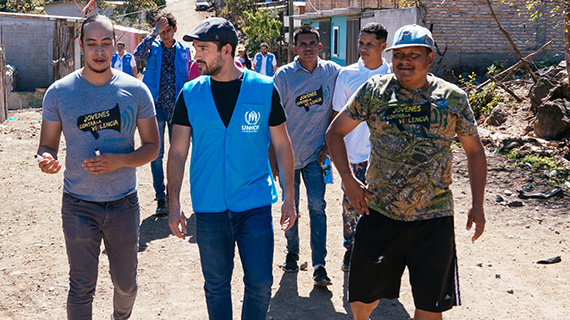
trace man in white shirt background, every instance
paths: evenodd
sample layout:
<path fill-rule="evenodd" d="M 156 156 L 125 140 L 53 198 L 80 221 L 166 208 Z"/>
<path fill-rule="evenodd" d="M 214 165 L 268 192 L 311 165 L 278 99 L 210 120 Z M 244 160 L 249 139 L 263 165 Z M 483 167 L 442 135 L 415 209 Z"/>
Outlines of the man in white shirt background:
<path fill-rule="evenodd" d="M 125 44 L 119 40 L 117 43 L 117 51 L 113 54 L 112 61 L 112 67 L 119 70 L 131 75 L 137 78 L 137 71 L 135 58 L 130 53 L 125 50 Z"/>
<path fill-rule="evenodd" d="M 358 47 L 360 58 L 357 63 L 342 68 L 336 80 L 333 102 L 333 118 L 343 108 L 349 99 L 357 90 L 363 84 L 372 76 L 392 73 L 390 64 L 381 56 L 386 47 L 387 33 L 386 27 L 378 23 L 369 23 L 359 32 Z M 364 122 L 359 125 L 344 138 L 351 167 L 355 176 L 364 183 L 370 148 L 369 138 L 370 134 L 367 124 Z M 359 215 L 350 204 L 345 194 L 343 198 L 343 234 L 344 238 L 343 245 L 346 250 L 341 268 L 344 272 L 348 271 L 352 249 L 354 234 Z"/>
<path fill-rule="evenodd" d="M 268 51 L 268 44 L 264 41 L 260 46 L 260 52 L 256 54 L 253 60 L 253 69 L 257 72 L 269 76 L 273 76 L 277 69 L 277 64 L 275 55 L 269 52 Z"/>

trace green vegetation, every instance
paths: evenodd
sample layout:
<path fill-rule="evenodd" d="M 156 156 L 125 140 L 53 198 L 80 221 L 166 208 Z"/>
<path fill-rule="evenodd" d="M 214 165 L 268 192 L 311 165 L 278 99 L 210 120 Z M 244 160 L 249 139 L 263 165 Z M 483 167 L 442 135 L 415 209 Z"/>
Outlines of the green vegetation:
<path fill-rule="evenodd" d="M 220 15 L 232 22 L 238 31 L 244 34 L 246 38 L 246 46 L 248 52 L 258 52 L 261 42 L 267 42 L 269 45 L 269 50 L 273 51 L 278 41 L 282 39 L 282 24 L 279 18 L 277 11 L 273 10 L 260 9 L 258 10 L 256 6 L 257 0 L 226 0 L 224 8 Z"/>
<path fill-rule="evenodd" d="M 248 40 L 248 47 L 251 52 L 256 52 L 259 50 L 261 42 L 268 42 L 270 49 L 274 48 L 281 35 L 281 31 L 282 23 L 278 20 L 277 11 L 267 10 L 260 10 L 253 13 L 245 12 L 243 17 L 244 21 L 243 30 Z"/>
<path fill-rule="evenodd" d="M 0 12 L 5 12 L 28 13 L 41 13 L 42 10 L 35 9 L 41 7 L 45 4 L 43 0 L 0 0 Z"/>
<path fill-rule="evenodd" d="M 505 98 L 498 93 L 495 83 L 490 83 L 481 88 L 477 89 L 478 84 L 476 82 L 476 74 L 473 72 L 465 78 L 459 75 L 459 82 L 461 87 L 468 95 L 470 104 L 476 118 L 478 119 L 482 116 L 486 116 L 490 114 L 494 107 L 501 103 L 507 103 L 509 98 Z M 496 67 L 493 65 L 489 67 L 489 71 L 494 71 Z"/>

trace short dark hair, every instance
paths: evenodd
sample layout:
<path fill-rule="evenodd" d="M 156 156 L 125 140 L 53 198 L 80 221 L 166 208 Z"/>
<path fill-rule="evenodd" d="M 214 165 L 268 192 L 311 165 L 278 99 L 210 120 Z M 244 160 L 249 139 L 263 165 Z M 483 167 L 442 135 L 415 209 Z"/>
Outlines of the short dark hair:
<path fill-rule="evenodd" d="M 236 46 L 237 48 L 236 44 L 230 42 L 224 41 L 213 41 L 217 46 L 217 50 L 220 51 L 221 51 L 221 48 L 228 44 L 230 44 L 232 47 L 231 53 L 232 57 L 235 56 Z"/>
<path fill-rule="evenodd" d="M 317 29 L 308 24 L 304 24 L 304 25 L 298 28 L 294 33 L 294 44 L 297 45 L 298 35 L 301 34 L 314 34 L 316 37 L 318 43 L 320 40 L 319 33 Z"/>
<path fill-rule="evenodd" d="M 361 33 L 367 33 L 374 34 L 377 40 L 386 41 L 388 34 L 387 30 L 386 29 L 382 24 L 373 22 L 372 23 L 368 23 L 365 27 L 360 30 Z"/>
<path fill-rule="evenodd" d="M 155 18 L 155 23 L 163 17 L 165 17 L 168 21 L 169 25 L 174 28 L 177 24 L 176 18 L 174 17 L 172 13 L 168 12 L 159 12 Z"/>
<path fill-rule="evenodd" d="M 83 22 L 80 29 L 80 40 L 83 41 L 84 35 L 84 29 L 85 25 L 86 25 L 93 22 L 108 22 L 111 24 L 113 32 L 113 42 L 115 39 L 115 31 L 113 22 L 108 17 L 100 15 L 92 15 L 88 17 L 83 21 Z"/>
<path fill-rule="evenodd" d="M 262 42 L 260 45 L 260 47 L 266 46 L 265 47 L 269 48 L 269 46 L 266 42 Z"/>
<path fill-rule="evenodd" d="M 119 40 L 116 44 L 118 47 L 120 45 L 125 46 L 124 42 L 120 41 Z"/>

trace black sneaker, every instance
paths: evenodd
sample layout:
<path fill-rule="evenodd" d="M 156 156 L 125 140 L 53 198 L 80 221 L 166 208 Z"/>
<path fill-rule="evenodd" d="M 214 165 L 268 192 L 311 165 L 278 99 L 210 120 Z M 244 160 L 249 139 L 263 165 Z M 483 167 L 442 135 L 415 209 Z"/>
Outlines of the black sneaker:
<path fill-rule="evenodd" d="M 158 216 L 164 216 L 168 215 L 167 200 L 165 199 L 160 199 L 158 200 L 157 201 L 157 208 L 155 214 Z"/>
<path fill-rule="evenodd" d="M 299 259 L 299 255 L 295 253 L 290 253 L 289 251 L 286 256 L 286 260 L 284 264 L 280 266 L 282 268 L 284 272 L 293 273 L 294 273 L 298 272 L 299 268 L 297 262 Z"/>
<path fill-rule="evenodd" d="M 330 279 L 327 275 L 327 273 L 324 267 L 325 266 L 320 266 L 313 272 L 314 285 L 319 287 L 323 287 L 327 286 L 332 285 L 332 283 Z"/>
<path fill-rule="evenodd" d="M 346 250 L 344 256 L 343 261 L 341 266 L 341 270 L 345 272 L 349 272 L 351 254 L 351 250 Z"/>

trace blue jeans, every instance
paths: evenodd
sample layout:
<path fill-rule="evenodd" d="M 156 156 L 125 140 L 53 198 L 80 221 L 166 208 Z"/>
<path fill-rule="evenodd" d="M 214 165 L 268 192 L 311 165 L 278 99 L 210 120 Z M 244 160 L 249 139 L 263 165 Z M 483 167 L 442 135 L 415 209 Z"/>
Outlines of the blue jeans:
<path fill-rule="evenodd" d="M 156 117 L 158 124 L 159 133 L 160 141 L 160 148 L 158 157 L 150 164 L 153 181 L 153 185 L 155 192 L 155 198 L 158 200 L 166 198 L 166 189 L 164 181 L 164 170 L 163 166 L 164 146 L 164 142 L 165 130 L 168 125 L 168 132 L 169 142 L 171 141 L 172 133 L 172 125 L 170 122 L 173 113 L 162 109 L 156 109 Z"/>
<path fill-rule="evenodd" d="M 327 252 L 326 247 L 326 233 L 327 231 L 325 211 L 326 203 L 324 199 L 325 191 L 325 184 L 323 181 L 323 171 L 317 160 L 308 164 L 303 168 L 295 170 L 294 181 L 296 209 L 299 215 L 292 228 L 285 232 L 287 243 L 287 251 L 293 253 L 299 253 L 299 240 L 298 223 L 300 219 L 299 200 L 300 176 L 302 174 L 307 193 L 311 235 L 310 240 L 312 255 L 312 266 L 320 265 L 324 266 Z"/>
<path fill-rule="evenodd" d="M 242 312 L 242 319 L 255 320 L 265 320 L 271 297 L 273 251 L 274 249 L 274 238 L 270 205 L 241 212 L 227 211 L 219 213 L 196 213 L 196 240 L 199 248 L 202 270 L 205 281 L 204 287 L 208 311 L 210 320 L 232 320 L 231 279 L 234 265 L 235 243 L 237 243 L 244 273 L 244 280 L 245 288 Z"/>
<path fill-rule="evenodd" d="M 96 287 L 101 240 L 104 241 L 109 261 L 109 270 L 114 287 L 113 307 L 114 311 L 114 319 L 126 319 L 130 317 L 137 293 L 138 286 L 137 279 L 137 259 L 140 218 L 140 210 L 137 193 L 135 193 L 115 201 L 103 202 L 95 202 L 83 201 L 64 192 L 62 203 L 62 220 L 70 270 L 69 276 L 70 282 L 67 304 L 67 316 L 69 320 L 81 319 L 86 320 L 92 319 L 92 303 Z"/>

